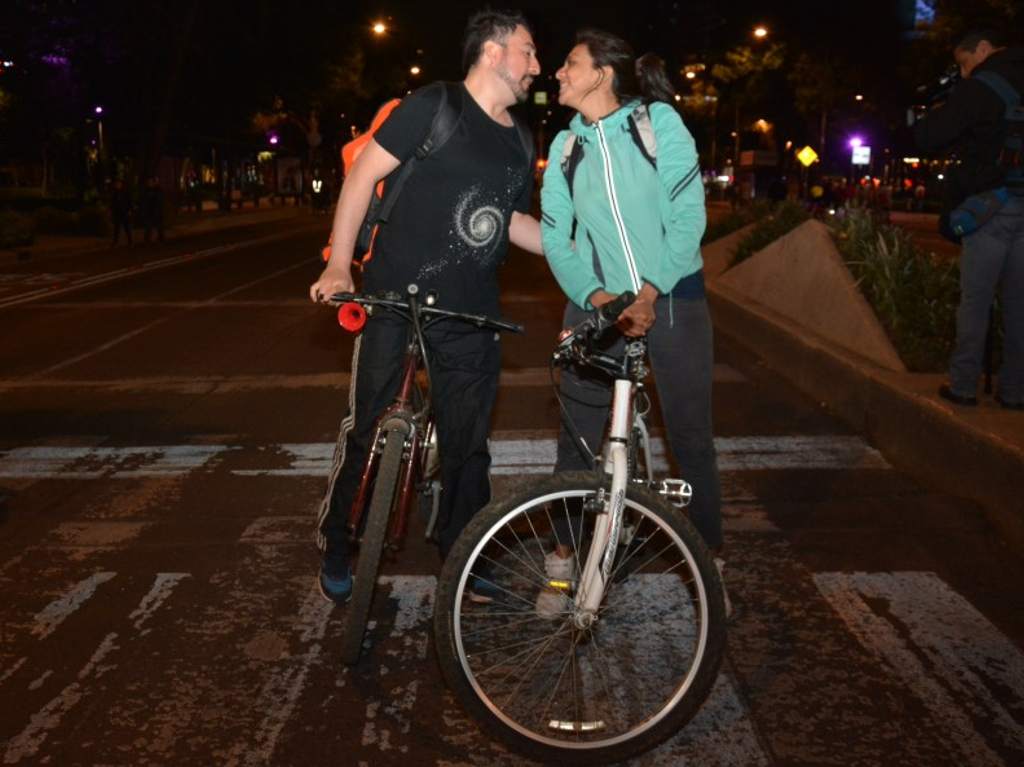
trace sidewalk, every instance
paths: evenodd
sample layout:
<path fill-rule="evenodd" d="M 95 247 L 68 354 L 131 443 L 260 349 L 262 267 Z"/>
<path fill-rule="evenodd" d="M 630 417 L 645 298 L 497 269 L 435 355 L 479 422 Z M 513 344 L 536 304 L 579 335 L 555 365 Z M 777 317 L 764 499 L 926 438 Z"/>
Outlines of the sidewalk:
<path fill-rule="evenodd" d="M 164 242 L 172 242 L 201 234 L 249 226 L 302 219 L 324 222 L 325 229 L 329 224 L 327 217 L 315 215 L 308 206 L 294 206 L 290 204 L 271 204 L 266 200 L 256 209 L 248 201 L 243 208 L 234 208 L 228 213 L 209 207 L 198 213 L 192 211 L 179 213 L 173 225 L 167 228 Z M 133 230 L 134 242 L 132 248 L 124 244 L 111 248 L 111 236 L 98 237 L 51 235 L 37 235 L 33 244 L 10 249 L 0 249 L 0 267 L 16 264 L 36 264 L 57 258 L 85 256 L 91 254 L 128 252 L 145 246 L 142 228 L 137 227 Z M 159 244 L 154 241 L 148 245 Z"/>
<path fill-rule="evenodd" d="M 957 407 L 938 397 L 937 390 L 945 375 L 892 372 L 831 343 L 804 327 L 712 280 L 707 285 L 715 329 L 764 360 L 772 371 L 826 406 L 870 441 L 894 465 L 930 487 L 978 502 L 1003 541 L 1018 550 L 1024 550 L 1024 412 L 1001 409 L 990 396 L 981 394 L 979 407 Z"/>

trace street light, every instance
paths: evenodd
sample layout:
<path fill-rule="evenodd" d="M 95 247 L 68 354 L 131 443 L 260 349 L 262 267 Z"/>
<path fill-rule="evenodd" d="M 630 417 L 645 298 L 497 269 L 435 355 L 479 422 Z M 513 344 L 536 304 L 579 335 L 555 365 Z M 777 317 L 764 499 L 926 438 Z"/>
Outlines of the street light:
<path fill-rule="evenodd" d="M 753 31 L 753 35 L 756 39 L 761 40 L 767 37 L 768 33 L 767 28 L 762 25 L 756 26 Z"/>
<path fill-rule="evenodd" d="M 411 75 L 416 76 L 421 75 L 421 68 L 417 65 L 413 65 L 409 70 Z"/>
<path fill-rule="evenodd" d="M 372 25 L 372 30 L 374 34 L 380 36 L 384 34 L 388 31 L 387 25 L 382 21 L 377 21 Z"/>

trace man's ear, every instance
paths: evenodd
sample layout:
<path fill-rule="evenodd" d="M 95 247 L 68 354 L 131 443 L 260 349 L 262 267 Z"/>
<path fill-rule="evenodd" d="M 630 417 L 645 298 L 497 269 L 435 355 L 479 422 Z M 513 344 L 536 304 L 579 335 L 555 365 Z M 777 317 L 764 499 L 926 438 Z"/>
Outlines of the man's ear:
<path fill-rule="evenodd" d="M 500 53 L 502 46 L 498 43 L 492 40 L 486 40 L 483 45 L 481 60 L 485 61 L 492 66 Z"/>

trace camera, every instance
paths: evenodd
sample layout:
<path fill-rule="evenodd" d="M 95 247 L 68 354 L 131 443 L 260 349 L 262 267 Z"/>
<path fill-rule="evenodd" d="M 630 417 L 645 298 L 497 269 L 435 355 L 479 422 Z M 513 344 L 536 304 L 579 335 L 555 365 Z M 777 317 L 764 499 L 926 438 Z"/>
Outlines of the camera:
<path fill-rule="evenodd" d="M 959 65 L 953 65 L 945 70 L 934 82 L 916 87 L 916 92 L 918 99 L 918 104 L 928 107 L 945 100 L 951 91 L 961 80 Z"/>
<path fill-rule="evenodd" d="M 959 65 L 952 65 L 946 70 L 933 82 L 918 86 L 915 90 L 917 100 L 914 105 L 907 110 L 907 124 L 909 128 L 930 108 L 946 100 L 952 90 L 961 80 Z"/>

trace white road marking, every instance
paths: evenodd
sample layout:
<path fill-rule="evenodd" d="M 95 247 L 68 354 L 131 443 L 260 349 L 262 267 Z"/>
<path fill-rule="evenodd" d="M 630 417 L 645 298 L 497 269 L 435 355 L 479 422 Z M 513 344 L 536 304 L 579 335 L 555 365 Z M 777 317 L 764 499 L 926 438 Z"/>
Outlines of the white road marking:
<path fill-rule="evenodd" d="M 49 297 L 55 296 L 116 280 L 209 257 L 215 255 L 254 246 L 289 237 L 295 234 L 295 229 L 250 240 L 213 247 L 191 253 L 176 255 L 99 274 L 76 279 L 66 284 L 51 284 L 44 288 L 0 300 L 0 308 L 18 305 Z M 69 277 L 74 275 L 52 275 L 56 277 Z"/>
<path fill-rule="evenodd" d="M 96 379 L 39 378 L 34 376 L 20 379 L 0 379 L 0 391 L 37 390 L 41 388 L 68 390 L 95 390 L 116 392 L 133 391 L 181 393 L 251 391 L 308 388 L 347 388 L 352 377 L 345 371 L 329 373 L 253 375 L 166 376 L 139 378 Z M 550 385 L 550 375 L 547 367 L 505 369 L 501 372 L 499 386 L 507 388 L 546 387 Z M 715 369 L 715 383 L 740 382 L 746 380 L 740 372 L 724 364 L 716 364 Z M 202 308 L 208 304 L 188 304 L 183 308 Z"/>
<path fill-rule="evenodd" d="M 228 757 L 223 763 L 229 767 L 246 767 L 273 764 L 273 755 L 280 734 L 291 717 L 306 683 L 311 667 L 319 658 L 329 618 L 334 605 L 324 600 L 314 586 L 308 590 L 300 608 L 296 624 L 304 651 L 285 658 L 271 674 L 262 688 L 255 710 L 266 712 L 263 720 L 254 733 L 230 749 Z"/>
<path fill-rule="evenodd" d="M 105 659 L 119 647 L 115 644 L 118 634 L 112 632 L 106 635 L 90 659 L 78 674 L 78 680 L 69 685 L 31 718 L 28 725 L 17 735 L 7 741 L 4 757 L 4 764 L 15 764 L 25 758 L 35 755 L 52 730 L 58 727 L 64 715 L 77 705 L 85 695 L 87 684 L 113 667 L 101 665 Z"/>
<path fill-rule="evenodd" d="M 35 616 L 35 624 L 31 632 L 34 637 L 41 640 L 52 634 L 57 627 L 94 595 L 98 587 L 116 576 L 115 572 L 99 572 L 75 585 L 70 591 L 48 605 Z"/>
<path fill-rule="evenodd" d="M 77 674 L 77 678 L 41 709 L 30 717 L 28 725 L 17 735 L 7 741 L 4 756 L 4 764 L 14 764 L 25 758 L 35 755 L 50 733 L 59 726 L 63 717 L 85 697 L 92 683 L 117 666 L 109 662 L 109 657 L 121 648 L 116 642 L 120 635 L 114 631 L 106 635 L 89 660 Z M 116 573 L 98 573 L 77 586 L 65 597 L 53 603 L 36 616 L 37 629 L 32 632 L 39 639 L 44 638 L 95 592 L 95 586 L 114 577 Z M 141 627 L 166 600 L 174 586 L 189 574 L 183 573 L 158 573 L 153 587 L 143 598 L 137 608 L 129 615 L 138 636 L 146 635 Z M 48 677 L 48 673 L 37 680 L 40 684 Z"/>
<path fill-rule="evenodd" d="M 946 736 L 949 752 L 958 753 L 963 765 L 1005 765 L 1000 753 L 1024 753 L 1024 728 L 1020 717 L 1024 707 L 1024 653 L 971 605 L 932 572 L 903 572 L 899 573 L 817 573 L 814 582 L 861 644 L 890 669 L 917 698 Z M 997 748 L 978 732 L 979 721 L 1000 740 Z M 998 700 L 994 692 L 999 691 L 1004 701 Z"/>
<path fill-rule="evenodd" d="M 0 450 L 0 478 L 57 478 L 72 479 L 125 478 L 179 475 L 201 470 L 213 471 L 228 451 L 244 451 L 245 447 L 237 445 L 165 445 L 138 447 L 24 447 Z M 720 472 L 779 470 L 791 469 L 811 470 L 889 469 L 889 465 L 881 454 L 856 436 L 818 435 L 814 436 L 731 437 L 715 439 Z M 262 447 L 262 452 L 275 452 L 283 456 L 282 465 L 271 468 L 231 468 L 230 473 L 241 476 L 326 477 L 331 467 L 335 443 L 287 443 Z M 500 439 L 491 441 L 492 473 L 499 475 L 546 474 L 552 472 L 556 451 L 556 441 L 552 438 L 534 439 Z M 651 442 L 655 472 L 667 471 L 665 440 L 655 437 Z"/>
<path fill-rule="evenodd" d="M 139 605 L 127 618 L 133 622 L 133 627 L 144 637 L 151 629 L 142 630 L 143 625 L 167 599 L 175 587 L 183 580 L 191 576 L 187 573 L 158 573 L 151 589 L 145 596 Z"/>

